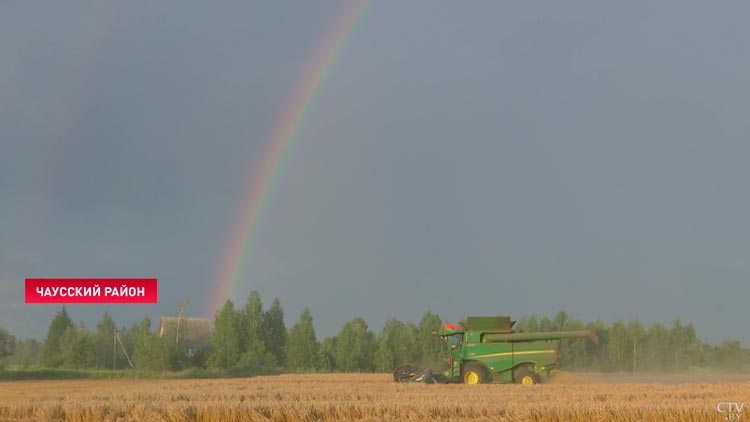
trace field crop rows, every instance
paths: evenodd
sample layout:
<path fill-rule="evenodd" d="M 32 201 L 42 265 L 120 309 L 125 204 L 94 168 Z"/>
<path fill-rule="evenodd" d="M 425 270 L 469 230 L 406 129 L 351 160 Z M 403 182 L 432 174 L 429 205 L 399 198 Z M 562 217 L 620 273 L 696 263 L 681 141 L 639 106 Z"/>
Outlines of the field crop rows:
<path fill-rule="evenodd" d="M 111 422 L 134 421 L 194 421 L 198 422 L 243 421 L 373 421 L 396 420 L 414 421 L 435 420 L 486 421 L 604 421 L 613 422 L 642 421 L 723 421 L 726 416 L 716 412 L 716 404 L 722 401 L 750 401 L 750 382 L 671 384 L 645 384 L 591 383 L 573 378 L 563 379 L 557 383 L 534 386 L 504 385 L 447 385 L 395 384 L 388 374 L 325 374 L 321 375 L 289 375 L 234 379 L 190 380 L 93 380 L 0 382 L 0 422 L 52 421 Z M 742 419 L 750 419 L 746 409 Z"/>

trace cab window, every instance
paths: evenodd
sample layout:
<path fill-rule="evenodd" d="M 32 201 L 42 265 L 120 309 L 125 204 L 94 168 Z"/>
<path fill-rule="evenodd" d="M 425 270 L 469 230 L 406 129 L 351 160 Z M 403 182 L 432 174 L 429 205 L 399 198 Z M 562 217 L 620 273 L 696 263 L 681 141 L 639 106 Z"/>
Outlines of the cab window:
<path fill-rule="evenodd" d="M 452 347 L 455 346 L 457 347 L 461 345 L 463 337 L 463 333 L 459 333 L 448 336 L 447 341 L 448 341 L 448 345 Z"/>

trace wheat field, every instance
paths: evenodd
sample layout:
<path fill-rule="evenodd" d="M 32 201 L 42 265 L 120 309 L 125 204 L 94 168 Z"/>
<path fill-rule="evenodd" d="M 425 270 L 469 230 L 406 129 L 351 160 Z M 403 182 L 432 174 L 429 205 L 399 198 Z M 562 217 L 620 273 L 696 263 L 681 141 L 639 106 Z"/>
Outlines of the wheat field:
<path fill-rule="evenodd" d="M 675 384 L 606 382 L 596 378 L 592 381 L 582 376 L 564 375 L 548 384 L 533 386 L 507 385 L 448 385 L 396 384 L 388 374 L 321 374 L 268 376 L 242 379 L 180 380 L 109 380 L 17 381 L 0 383 L 0 422 L 53 421 L 110 422 L 125 421 L 215 422 L 226 421 L 428 421 L 604 421 L 615 422 L 638 421 L 724 421 L 728 415 L 716 412 L 716 403 L 750 401 L 750 382 L 680 383 Z M 741 420 L 750 419 L 745 408 Z"/>

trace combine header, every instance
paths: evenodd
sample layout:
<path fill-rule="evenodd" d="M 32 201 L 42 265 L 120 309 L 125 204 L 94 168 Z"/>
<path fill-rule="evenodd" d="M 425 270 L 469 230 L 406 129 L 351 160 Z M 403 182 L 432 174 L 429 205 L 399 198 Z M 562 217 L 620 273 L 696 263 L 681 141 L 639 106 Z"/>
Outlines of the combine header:
<path fill-rule="evenodd" d="M 461 382 L 467 384 L 515 382 L 521 384 L 537 384 L 547 377 L 559 360 L 558 353 L 561 338 L 588 338 L 596 344 L 598 340 L 594 331 L 566 331 L 525 333 L 511 330 L 515 322 L 505 315 L 494 317 L 470 317 L 465 321 L 460 322 L 458 326 L 447 324 L 442 332 L 436 334 L 443 339 L 447 356 L 448 368 L 440 375 L 432 376 L 432 371 L 420 371 L 412 367 L 399 368 L 394 373 L 394 378 L 398 381 L 418 381 L 414 377 L 407 374 L 422 375 L 419 381 Z"/>

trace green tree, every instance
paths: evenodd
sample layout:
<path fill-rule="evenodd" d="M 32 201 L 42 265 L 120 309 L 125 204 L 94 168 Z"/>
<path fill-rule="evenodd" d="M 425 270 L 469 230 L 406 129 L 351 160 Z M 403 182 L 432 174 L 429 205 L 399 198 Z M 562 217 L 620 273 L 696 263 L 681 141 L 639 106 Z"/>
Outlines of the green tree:
<path fill-rule="evenodd" d="M 572 370 L 579 370 L 587 367 L 590 363 L 590 348 L 588 347 L 591 342 L 588 338 L 575 338 L 571 339 L 563 339 L 560 344 L 560 368 Z M 556 322 L 561 324 L 557 328 L 564 331 L 581 330 L 585 328 L 583 322 L 577 319 L 572 318 L 565 314 L 563 319 L 559 313 Z"/>
<path fill-rule="evenodd" d="M 417 343 L 417 347 L 419 350 L 419 360 L 421 365 L 427 367 L 437 367 L 443 362 L 443 344 L 441 339 L 433 333 L 439 332 L 443 328 L 441 318 L 437 314 L 427 311 L 423 316 L 418 326 Z"/>
<path fill-rule="evenodd" d="M 335 355 L 336 336 L 333 337 L 326 337 L 319 347 L 316 359 L 316 370 L 323 372 L 331 372 L 336 370 Z"/>
<path fill-rule="evenodd" d="M 587 367 L 593 370 L 602 371 L 608 371 L 612 369 L 609 359 L 608 352 L 610 334 L 610 330 L 606 323 L 600 320 L 596 320 L 587 324 L 585 329 L 594 331 L 597 335 L 598 341 L 596 344 L 592 342 L 586 342 L 587 356 L 589 356 L 589 363 Z"/>
<path fill-rule="evenodd" d="M 146 316 L 140 323 L 136 323 L 131 329 L 134 337 L 133 363 L 136 370 L 155 371 L 164 371 L 168 366 L 168 360 L 164 349 L 164 345 L 161 338 L 151 333 L 151 320 Z"/>
<path fill-rule="evenodd" d="M 717 348 L 717 354 L 719 367 L 722 369 L 733 372 L 737 372 L 741 371 L 743 352 L 741 344 L 738 340 L 726 339 Z"/>
<path fill-rule="evenodd" d="M 554 331 L 564 330 L 570 318 L 567 312 L 563 310 L 559 310 L 557 314 L 554 319 L 553 330 Z"/>
<path fill-rule="evenodd" d="M 678 371 L 685 370 L 692 362 L 697 345 L 697 339 L 692 324 L 688 326 L 684 326 L 678 318 L 673 323 L 668 335 L 668 348 L 671 354 L 670 361 L 670 365 L 673 370 Z"/>
<path fill-rule="evenodd" d="M 345 323 L 337 337 L 336 348 L 336 364 L 339 369 L 346 372 L 356 372 L 371 371 L 373 367 L 374 350 L 373 348 L 375 341 L 374 334 L 369 330 L 365 321 L 361 318 L 356 318 Z"/>
<path fill-rule="evenodd" d="M 2 328 L 0 328 L 0 359 L 14 354 L 15 350 L 15 337 L 10 334 L 9 332 Z"/>
<path fill-rule="evenodd" d="M 663 372 L 668 368 L 670 353 L 668 349 L 669 333 L 667 329 L 660 323 L 654 323 L 648 328 L 643 346 L 643 351 L 642 355 L 643 359 L 638 359 L 643 363 L 638 366 L 651 371 Z"/>
<path fill-rule="evenodd" d="M 123 348 L 132 359 L 135 349 L 136 342 L 134 328 L 139 325 L 134 323 L 132 327 L 123 326 L 118 329 L 117 333 L 121 343 L 121 345 L 118 344 L 115 354 L 113 360 L 116 360 L 115 368 L 126 368 L 130 365 L 123 351 Z M 114 362 L 110 362 L 105 368 L 111 368 Z M 111 347 L 115 345 L 110 345 Z"/>
<path fill-rule="evenodd" d="M 235 309 L 232 300 L 227 300 L 224 305 L 217 313 L 215 319 L 214 331 L 210 340 L 211 350 L 207 363 L 211 368 L 227 369 L 235 367 L 239 364 L 242 351 L 241 330 L 241 318 L 239 314 Z"/>
<path fill-rule="evenodd" d="M 285 351 L 287 368 L 298 371 L 309 371 L 313 370 L 321 364 L 318 354 L 318 345 L 313 324 L 313 320 L 309 308 L 305 308 L 301 314 L 298 322 L 290 329 Z"/>
<path fill-rule="evenodd" d="M 262 332 L 263 318 L 263 311 L 260 293 L 253 289 L 248 297 L 244 310 L 241 316 L 241 332 L 240 343 L 242 353 L 240 359 L 240 366 L 247 368 L 255 368 L 275 365 L 273 357 L 267 350 L 263 340 Z"/>
<path fill-rule="evenodd" d="M 631 345 L 630 354 L 632 365 L 632 371 L 635 372 L 639 370 L 639 353 L 641 352 L 646 336 L 645 330 L 641 322 L 637 319 L 630 321 L 627 328 L 627 334 Z"/>
<path fill-rule="evenodd" d="M 262 329 L 263 341 L 268 351 L 272 354 L 278 365 L 283 366 L 285 362 L 285 347 L 287 339 L 287 330 L 284 321 L 284 313 L 281 307 L 279 299 L 275 298 L 270 308 L 263 314 Z"/>
<path fill-rule="evenodd" d="M 105 311 L 97 326 L 95 337 L 95 346 L 96 366 L 99 368 L 112 368 L 113 363 L 114 343 L 114 332 L 116 327 L 114 322 L 109 313 Z"/>
<path fill-rule="evenodd" d="M 701 343 L 702 343 L 699 337 L 697 335 L 693 323 L 689 323 L 683 327 L 683 341 L 684 363 L 686 368 L 696 363 L 700 359 Z"/>
<path fill-rule="evenodd" d="M 628 343 L 627 329 L 623 321 L 618 319 L 613 324 L 610 333 L 608 348 L 608 352 L 610 361 L 613 365 L 614 369 L 618 371 L 623 371 L 626 366 L 626 354 L 628 350 Z"/>
<path fill-rule="evenodd" d="M 38 361 L 41 349 L 41 343 L 35 339 L 28 338 L 20 341 L 15 341 L 15 349 L 13 354 L 8 359 L 9 364 L 17 365 L 24 369 L 28 368 L 30 365 L 34 364 Z"/>
<path fill-rule="evenodd" d="M 518 324 L 518 330 L 525 332 L 535 332 L 539 331 L 539 323 L 536 314 L 532 314 L 531 316 L 521 318 Z"/>
<path fill-rule="evenodd" d="M 76 369 L 91 368 L 96 367 L 95 340 L 95 336 L 82 330 L 72 342 L 69 358 L 69 365 Z"/>
<path fill-rule="evenodd" d="M 554 331 L 555 329 L 554 322 L 551 320 L 546 316 L 544 317 L 543 317 L 539 325 L 539 331 L 544 332 Z"/>
<path fill-rule="evenodd" d="M 62 354 L 61 356 L 62 362 L 61 366 L 69 367 L 73 367 L 73 347 L 79 337 L 79 330 L 75 326 L 67 327 L 60 339 L 60 346 Z"/>
<path fill-rule="evenodd" d="M 416 353 L 416 340 L 410 327 L 406 324 L 396 319 L 390 319 L 385 324 L 378 337 L 375 360 L 375 366 L 378 371 L 386 372 L 405 365 L 414 362 Z"/>
<path fill-rule="evenodd" d="M 65 352 L 69 351 L 63 349 L 71 343 L 75 327 L 64 305 L 61 310 L 56 313 L 51 323 L 42 348 L 42 362 L 46 365 L 52 367 L 59 367 L 65 363 Z"/>

